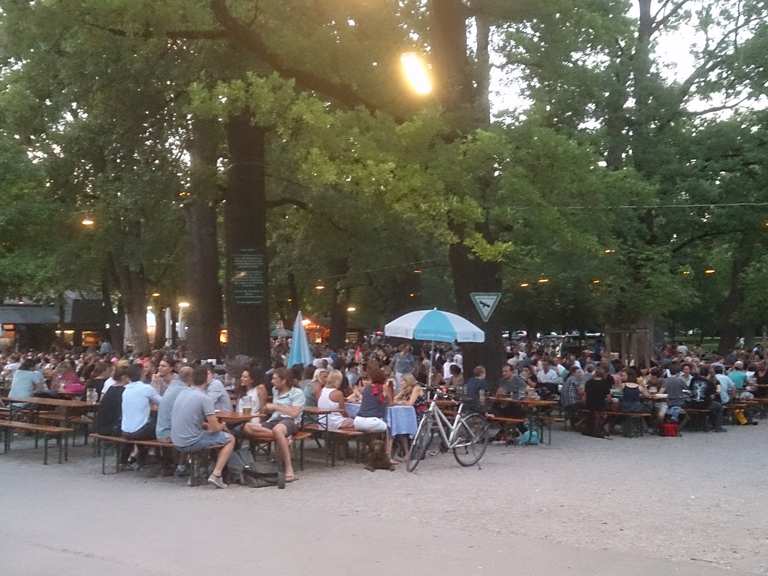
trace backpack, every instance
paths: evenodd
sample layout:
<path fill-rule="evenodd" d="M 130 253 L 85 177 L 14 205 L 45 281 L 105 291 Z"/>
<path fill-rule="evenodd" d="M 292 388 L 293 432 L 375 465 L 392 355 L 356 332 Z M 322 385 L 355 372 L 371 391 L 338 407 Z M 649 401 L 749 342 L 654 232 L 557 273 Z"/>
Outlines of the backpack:
<path fill-rule="evenodd" d="M 284 487 L 284 476 L 281 481 L 282 475 L 275 465 L 269 464 L 257 464 L 254 459 L 250 451 L 246 448 L 241 448 L 232 453 L 227 463 L 227 471 L 229 482 L 251 487 L 264 487 L 273 486 Z"/>
<path fill-rule="evenodd" d="M 517 438 L 517 445 L 536 445 L 540 443 L 539 435 L 538 431 L 534 430 L 528 430 Z"/>

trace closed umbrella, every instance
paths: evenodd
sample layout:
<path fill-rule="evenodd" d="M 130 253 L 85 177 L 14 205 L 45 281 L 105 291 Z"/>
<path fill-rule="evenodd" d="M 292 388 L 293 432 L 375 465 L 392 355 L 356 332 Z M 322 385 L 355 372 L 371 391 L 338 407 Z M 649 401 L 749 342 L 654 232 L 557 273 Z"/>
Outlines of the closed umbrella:
<path fill-rule="evenodd" d="M 299 364 L 306 366 L 312 363 L 313 359 L 303 322 L 302 312 L 298 311 L 294 324 L 291 345 L 287 364 L 289 368 Z"/>

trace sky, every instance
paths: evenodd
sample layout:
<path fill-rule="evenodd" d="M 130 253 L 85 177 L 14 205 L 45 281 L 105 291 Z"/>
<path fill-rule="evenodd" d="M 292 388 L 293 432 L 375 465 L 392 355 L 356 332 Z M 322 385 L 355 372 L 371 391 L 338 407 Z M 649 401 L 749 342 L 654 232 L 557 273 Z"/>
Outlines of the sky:
<path fill-rule="evenodd" d="M 696 60 L 691 53 L 692 49 L 700 49 L 703 44 L 703 34 L 699 33 L 691 25 L 685 25 L 673 32 L 659 35 L 656 39 L 656 51 L 657 61 L 661 64 L 663 76 L 670 81 L 682 81 L 694 71 L 696 66 Z M 499 70 L 494 70 L 492 77 L 492 104 L 495 112 L 503 110 L 525 109 L 528 104 L 518 91 L 514 90 L 515 82 L 509 83 L 509 78 Z M 692 100 L 689 106 L 690 110 L 702 110 L 722 103 L 721 99 L 705 102 L 701 100 Z M 633 1 L 633 8 L 630 13 L 637 18 L 637 5 Z M 692 6 L 696 7 L 707 0 L 693 0 Z M 764 99 L 760 104 L 768 105 Z M 720 115 L 728 115 L 727 112 Z"/>

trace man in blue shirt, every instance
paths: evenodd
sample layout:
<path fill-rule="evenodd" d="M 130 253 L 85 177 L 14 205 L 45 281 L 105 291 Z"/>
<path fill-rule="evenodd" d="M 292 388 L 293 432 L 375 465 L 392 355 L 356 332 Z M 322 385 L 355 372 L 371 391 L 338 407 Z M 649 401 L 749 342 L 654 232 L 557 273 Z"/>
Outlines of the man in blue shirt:
<path fill-rule="evenodd" d="M 135 440 L 150 440 L 155 439 L 156 420 L 156 414 L 151 411 L 151 404 L 159 405 L 161 397 L 152 386 L 141 381 L 142 371 L 142 366 L 138 364 L 133 364 L 128 367 L 128 372 L 131 382 L 125 387 L 122 397 L 122 413 L 121 430 L 124 438 Z M 137 463 L 139 467 L 143 466 L 146 456 L 147 448 L 139 448 Z"/>
<path fill-rule="evenodd" d="M 728 376 L 735 386 L 736 390 L 742 390 L 746 387 L 747 379 L 747 375 L 742 361 L 735 362 L 732 370 L 728 374 Z"/>

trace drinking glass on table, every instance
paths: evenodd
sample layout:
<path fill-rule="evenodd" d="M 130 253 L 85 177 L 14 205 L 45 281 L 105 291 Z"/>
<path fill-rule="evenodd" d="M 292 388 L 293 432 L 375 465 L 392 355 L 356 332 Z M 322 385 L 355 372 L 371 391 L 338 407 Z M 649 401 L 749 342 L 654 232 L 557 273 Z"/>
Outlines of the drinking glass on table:
<path fill-rule="evenodd" d="M 242 414 L 247 415 L 251 415 L 252 411 L 252 399 L 246 395 L 241 400 L 241 405 Z"/>

